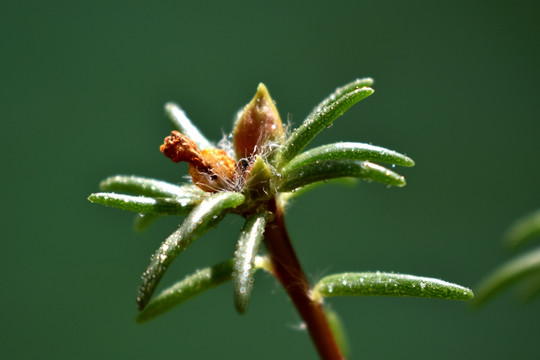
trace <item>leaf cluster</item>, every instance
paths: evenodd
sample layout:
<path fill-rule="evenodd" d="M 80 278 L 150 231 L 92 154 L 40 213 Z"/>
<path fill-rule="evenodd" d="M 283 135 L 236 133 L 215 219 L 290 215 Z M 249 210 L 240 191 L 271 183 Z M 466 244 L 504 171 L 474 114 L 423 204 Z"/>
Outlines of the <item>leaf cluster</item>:
<path fill-rule="evenodd" d="M 477 287 L 476 296 L 473 303 L 476 306 L 481 306 L 490 300 L 499 293 L 511 286 L 521 282 L 526 282 L 522 294 L 523 300 L 530 300 L 540 294 L 540 247 L 529 250 L 511 259 L 500 266 L 485 277 Z M 523 247 L 530 243 L 535 239 L 540 240 L 540 209 L 519 219 L 508 229 L 504 236 L 504 243 L 507 248 L 514 251 Z"/>
<path fill-rule="evenodd" d="M 89 200 L 103 205 L 136 212 L 136 228 L 141 231 L 161 216 L 177 215 L 186 216 L 181 226 L 170 235 L 153 254 L 149 265 L 143 274 L 136 301 L 141 311 L 137 317 L 137 322 L 145 322 L 204 291 L 232 280 L 236 308 L 241 314 L 247 310 L 254 283 L 256 270 L 262 269 L 272 274 L 274 270 L 268 258 L 259 252 L 266 230 L 273 220 L 274 214 L 268 203 L 275 200 L 280 206 L 308 189 L 333 179 L 356 178 L 401 187 L 407 184 L 403 176 L 379 163 L 413 167 L 414 161 L 403 154 L 384 148 L 362 143 L 341 142 L 325 145 L 304 151 L 313 139 L 355 104 L 373 94 L 373 79 L 363 78 L 350 83 L 338 89 L 314 108 L 301 125 L 267 154 L 255 154 L 250 160 L 236 159 L 250 164 L 250 174 L 241 187 L 231 191 L 205 192 L 192 183 L 178 185 L 154 179 L 120 175 L 108 178 L 100 183 L 101 192 L 90 195 Z M 472 299 L 472 290 L 436 279 L 390 273 L 364 272 L 338 274 L 325 277 L 312 288 L 311 295 L 313 301 L 322 302 L 324 298 L 336 296 L 407 296 L 459 300 Z M 226 215 L 232 213 L 246 218 L 233 257 L 219 264 L 200 270 L 188 276 L 152 299 L 153 293 L 172 262 L 204 233 L 217 225 Z M 187 136 L 201 149 L 212 148 L 212 143 L 203 136 L 176 104 L 167 103 L 165 110 L 175 129 Z M 334 330 L 340 328 L 337 316 L 327 308 L 327 317 L 332 320 Z"/>

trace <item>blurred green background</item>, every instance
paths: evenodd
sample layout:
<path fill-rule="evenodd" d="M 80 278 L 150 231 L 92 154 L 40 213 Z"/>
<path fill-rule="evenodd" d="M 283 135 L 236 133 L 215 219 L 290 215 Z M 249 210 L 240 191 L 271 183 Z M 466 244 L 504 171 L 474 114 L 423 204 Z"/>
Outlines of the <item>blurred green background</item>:
<path fill-rule="evenodd" d="M 99 180 L 113 174 L 133 174 L 181 182 L 187 167 L 173 163 L 159 153 L 158 146 L 171 129 L 163 114 L 163 103 L 177 100 L 203 132 L 216 141 L 231 129 L 233 114 L 250 100 L 259 82 L 266 83 L 283 117 L 297 127 L 311 108 L 338 86 L 362 76 L 374 76 L 376 93 L 356 106 L 316 139 L 313 146 L 342 140 L 372 143 L 405 153 L 417 161 L 415 168 L 399 169 L 409 184 L 401 190 L 361 182 L 354 188 L 322 187 L 296 202 L 288 212 L 289 231 L 306 271 L 313 280 L 335 272 L 381 270 L 436 277 L 471 287 L 496 266 L 511 257 L 499 240 L 511 221 L 540 207 L 539 38 L 538 1 L 334 1 L 213 2 L 19 1 L 2 0 L 0 4 L 0 114 L 4 160 L 2 222 L 2 358 L 7 359 L 139 359 L 154 358 L 213 359 L 283 359 L 316 358 L 315 351 L 284 291 L 273 278 L 259 273 L 249 312 L 241 317 L 234 310 L 230 284 L 217 288 L 140 327 L 134 323 L 136 287 L 150 255 L 182 219 L 167 217 L 142 234 L 132 232 L 133 214 L 90 204 L 85 197 L 98 190 Z M 421 299 L 367 298 L 330 299 L 329 303 L 343 318 L 352 345 L 352 359 L 532 358 L 539 355 L 540 300 L 523 305 L 510 290 L 477 312 L 463 303 Z M 220 226 L 197 241 L 170 269 L 162 285 L 170 284 L 197 269 L 231 257 L 242 221 L 230 216 Z"/>

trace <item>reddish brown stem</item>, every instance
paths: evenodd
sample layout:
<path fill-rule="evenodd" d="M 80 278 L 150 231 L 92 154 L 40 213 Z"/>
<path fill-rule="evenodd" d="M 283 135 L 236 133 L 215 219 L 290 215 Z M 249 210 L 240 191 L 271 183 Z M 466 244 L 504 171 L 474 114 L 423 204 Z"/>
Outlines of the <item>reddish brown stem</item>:
<path fill-rule="evenodd" d="M 344 359 L 341 354 L 330 328 L 323 310 L 320 303 L 312 301 L 310 295 L 311 287 L 303 271 L 293 248 L 286 229 L 282 209 L 273 200 L 269 207 L 274 212 L 275 216 L 273 221 L 266 226 L 264 237 L 264 242 L 269 253 L 275 275 L 287 292 L 305 323 L 313 341 L 321 358 L 327 360 L 340 360 Z"/>

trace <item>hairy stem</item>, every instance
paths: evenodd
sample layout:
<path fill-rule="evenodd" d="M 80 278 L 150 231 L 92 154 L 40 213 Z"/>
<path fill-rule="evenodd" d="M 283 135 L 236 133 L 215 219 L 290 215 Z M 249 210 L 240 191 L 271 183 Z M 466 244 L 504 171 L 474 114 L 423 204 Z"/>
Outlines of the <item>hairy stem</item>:
<path fill-rule="evenodd" d="M 275 275 L 284 287 L 307 326 L 307 328 L 321 358 L 327 360 L 339 360 L 344 359 L 341 354 L 330 328 L 323 310 L 320 303 L 312 300 L 310 296 L 311 287 L 303 271 L 293 248 L 285 226 L 282 208 L 273 200 L 270 205 L 271 210 L 275 215 L 274 220 L 267 224 L 264 235 L 264 241 L 269 254 Z"/>

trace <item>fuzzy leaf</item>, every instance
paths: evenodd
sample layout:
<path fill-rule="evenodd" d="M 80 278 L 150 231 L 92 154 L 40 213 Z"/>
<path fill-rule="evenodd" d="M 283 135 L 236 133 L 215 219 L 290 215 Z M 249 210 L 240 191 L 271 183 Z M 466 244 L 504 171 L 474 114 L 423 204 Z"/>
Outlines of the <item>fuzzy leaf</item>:
<path fill-rule="evenodd" d="M 198 200 L 205 196 L 206 193 L 194 185 L 190 184 L 178 185 L 173 184 L 159 180 L 135 176 L 130 176 L 118 175 L 116 176 L 108 177 L 100 183 L 100 189 L 104 191 L 117 192 L 125 192 L 137 195 L 141 195 L 153 197 L 173 197 L 185 199 L 191 199 Z"/>
<path fill-rule="evenodd" d="M 374 83 L 374 79 L 369 77 L 364 78 L 360 78 L 348 83 L 341 87 L 337 88 L 331 95 L 326 98 L 320 103 L 318 105 L 314 110 L 318 107 L 328 106 L 335 101 L 335 99 L 344 95 L 358 88 L 371 87 Z"/>
<path fill-rule="evenodd" d="M 233 285 L 235 304 L 239 313 L 244 313 L 247 309 L 254 283 L 255 265 L 255 261 L 264 232 L 266 224 L 270 216 L 269 212 L 263 212 L 252 215 L 248 218 L 242 230 L 234 256 L 235 261 L 234 266 Z"/>
<path fill-rule="evenodd" d="M 316 301 L 322 298 L 336 296 L 406 296 L 455 300 L 468 300 L 473 298 L 473 294 L 470 289 L 454 284 L 443 281 L 438 279 L 408 275 L 390 273 L 372 272 L 366 272 L 364 273 L 346 273 L 333 275 L 325 277 L 314 287 L 313 296 Z"/>
<path fill-rule="evenodd" d="M 286 164 L 304 149 L 313 139 L 316 135 L 329 126 L 340 116 L 356 103 L 372 94 L 375 91 L 367 86 L 372 83 L 372 79 L 359 79 L 338 89 L 330 96 L 321 102 L 308 116 L 301 126 L 294 131 L 284 144 L 277 157 L 277 169 Z"/>
<path fill-rule="evenodd" d="M 414 166 L 414 161 L 408 157 L 391 150 L 376 146 L 360 143 L 341 142 L 322 146 L 309 150 L 297 156 L 284 168 L 283 173 L 292 169 L 303 166 L 309 163 L 320 161 L 345 159 L 354 160 L 365 160 L 385 163 L 403 166 Z"/>
<path fill-rule="evenodd" d="M 183 201 L 180 199 L 160 197 L 155 197 L 135 196 L 112 193 L 96 193 L 90 195 L 88 198 L 89 201 L 100 204 L 125 210 L 133 211 L 139 213 L 144 213 L 162 215 L 186 215 L 194 206 L 193 202 Z"/>
<path fill-rule="evenodd" d="M 359 161 L 342 159 L 344 160 L 337 160 L 315 161 L 292 169 L 286 172 L 282 172 L 282 181 L 277 190 L 284 192 L 292 191 L 303 186 L 319 181 L 342 177 L 354 177 L 366 180 L 371 180 L 394 186 L 405 186 L 406 184 L 404 177 L 394 172 L 379 165 L 374 164 L 368 161 Z"/>
<path fill-rule="evenodd" d="M 143 323 L 163 313 L 201 293 L 232 279 L 234 266 L 234 259 L 230 259 L 219 264 L 200 270 L 195 273 L 188 276 L 162 292 L 148 303 L 148 305 L 140 312 L 136 318 L 137 323 Z M 265 257 L 257 256 L 254 263 L 254 270 L 262 269 L 270 272 L 271 265 L 269 260 Z"/>
<path fill-rule="evenodd" d="M 516 221 L 505 234 L 504 240 L 507 245 L 512 248 L 516 248 L 529 242 L 535 238 L 540 236 L 540 208 L 534 212 Z"/>
<path fill-rule="evenodd" d="M 484 280 L 480 284 L 476 292 L 476 296 L 474 304 L 478 307 L 490 299 L 495 295 L 506 288 L 524 278 L 532 274 L 540 274 L 540 249 L 536 249 L 535 251 L 529 252 L 509 261 L 496 270 Z"/>
<path fill-rule="evenodd" d="M 227 281 L 231 280 L 235 260 L 231 259 L 221 263 L 198 271 L 195 273 L 186 277 L 169 288 L 165 290 L 152 300 L 148 304 L 136 317 L 137 323 L 143 323 L 163 313 L 205 291 L 213 288 Z"/>
<path fill-rule="evenodd" d="M 212 147 L 214 146 L 211 143 L 198 129 L 189 119 L 184 112 L 176 103 L 170 102 L 165 105 L 165 113 L 175 129 L 179 131 L 184 135 L 188 137 L 195 142 L 199 149 L 201 150 Z"/>
<path fill-rule="evenodd" d="M 162 244 L 152 257 L 149 265 L 147 269 L 142 275 L 142 283 L 140 287 L 137 299 L 137 303 L 140 310 L 145 307 L 166 270 L 175 258 L 182 252 L 189 247 L 191 243 L 219 222 L 225 214 L 228 209 L 241 205 L 244 201 L 244 195 L 234 192 L 222 192 L 213 194 L 196 206 L 183 223 L 180 228 L 171 234 Z"/>

